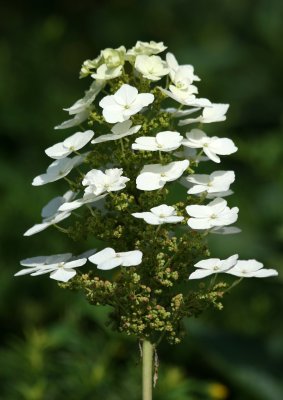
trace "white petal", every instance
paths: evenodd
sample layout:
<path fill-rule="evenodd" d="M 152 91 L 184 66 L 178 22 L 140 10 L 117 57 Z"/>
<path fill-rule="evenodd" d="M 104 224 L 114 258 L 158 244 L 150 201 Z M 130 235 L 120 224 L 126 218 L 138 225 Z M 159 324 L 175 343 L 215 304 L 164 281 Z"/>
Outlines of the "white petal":
<path fill-rule="evenodd" d="M 47 155 L 48 156 L 54 159 L 60 159 L 65 157 L 72 153 L 70 151 L 64 147 L 63 143 L 58 143 L 46 149 L 45 152 Z"/>
<path fill-rule="evenodd" d="M 211 228 L 211 219 L 205 218 L 189 218 L 188 222 L 186 223 L 193 229 L 200 230 L 204 229 L 208 229 Z"/>
<path fill-rule="evenodd" d="M 262 278 L 274 276 L 278 276 L 278 272 L 274 269 L 266 269 L 264 268 L 257 271 L 252 275 L 255 277 Z"/>
<path fill-rule="evenodd" d="M 231 139 L 225 138 L 218 138 L 214 140 L 213 140 L 209 146 L 209 150 L 212 152 L 222 155 L 229 155 L 237 151 L 238 149 L 235 145 Z"/>
<path fill-rule="evenodd" d="M 76 133 L 64 140 L 63 144 L 65 148 L 66 148 L 72 151 L 77 151 L 81 149 L 83 147 L 91 140 L 95 133 L 91 130 L 86 130 L 88 131 L 78 132 Z"/>
<path fill-rule="evenodd" d="M 151 208 L 151 212 L 156 215 L 158 216 L 162 216 L 161 215 L 165 217 L 173 215 L 175 212 L 175 208 L 171 206 L 169 206 L 165 204 L 162 204 L 156 207 Z"/>
<path fill-rule="evenodd" d="M 200 218 L 205 218 L 210 216 L 211 215 L 211 211 L 209 207 L 204 205 L 191 205 L 186 207 L 186 210 L 189 215 L 193 217 Z"/>
<path fill-rule="evenodd" d="M 138 250 L 134 250 L 134 251 L 123 252 L 117 253 L 117 256 L 120 256 L 122 259 L 122 266 L 134 266 L 139 265 L 142 261 L 142 252 Z"/>
<path fill-rule="evenodd" d="M 166 183 L 165 180 L 162 180 L 159 174 L 157 174 L 149 172 L 146 172 L 142 173 L 137 177 L 136 182 L 137 189 L 147 191 L 156 190 L 163 187 Z"/>
<path fill-rule="evenodd" d="M 197 268 L 212 270 L 214 270 L 214 267 L 216 267 L 220 268 L 221 260 L 218 258 L 212 258 L 208 259 L 202 260 L 198 262 L 194 265 Z"/>
<path fill-rule="evenodd" d="M 81 259 L 77 259 L 69 261 L 64 264 L 64 268 L 75 268 L 85 265 L 87 261 L 87 258 L 79 258 Z"/>
<path fill-rule="evenodd" d="M 103 262 L 99 263 L 97 266 L 98 269 L 105 270 L 109 270 L 114 268 L 120 266 L 122 262 L 122 258 L 117 257 L 115 256 L 114 258 L 108 259 Z"/>
<path fill-rule="evenodd" d="M 208 270 L 199 269 L 190 274 L 189 279 L 201 279 L 213 274 L 215 272 Z"/>
<path fill-rule="evenodd" d="M 36 224 L 27 230 L 24 234 L 24 236 L 30 236 L 40 232 L 44 230 L 52 224 L 49 222 L 42 222 L 44 223 Z"/>
<path fill-rule="evenodd" d="M 151 225 L 159 225 L 161 224 L 160 220 L 157 216 L 150 212 L 143 212 L 141 213 L 133 213 L 132 215 L 137 218 L 142 219 L 144 219 L 144 221 Z"/>
<path fill-rule="evenodd" d="M 60 268 L 54 271 L 50 274 L 50 278 L 59 281 L 66 282 L 68 281 L 76 275 L 76 271 L 72 269 L 64 268 Z"/>
<path fill-rule="evenodd" d="M 116 254 L 113 248 L 106 248 L 102 250 L 95 254 L 90 257 L 89 256 L 89 261 L 95 264 L 100 264 L 112 259 L 113 258 L 114 258 Z"/>

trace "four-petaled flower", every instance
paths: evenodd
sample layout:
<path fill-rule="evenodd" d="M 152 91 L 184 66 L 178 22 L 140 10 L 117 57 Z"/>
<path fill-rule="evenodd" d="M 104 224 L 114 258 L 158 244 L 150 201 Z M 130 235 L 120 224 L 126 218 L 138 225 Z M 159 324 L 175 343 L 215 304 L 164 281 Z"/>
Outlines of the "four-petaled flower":
<path fill-rule="evenodd" d="M 181 126 L 186 125 L 197 122 L 204 123 L 210 123 L 224 121 L 226 120 L 226 113 L 229 107 L 229 104 L 212 103 L 210 107 L 205 107 L 203 110 L 202 114 L 198 117 L 194 118 L 190 118 L 179 121 L 179 125 Z"/>
<path fill-rule="evenodd" d="M 109 270 L 119 266 L 136 266 L 142 263 L 142 251 L 136 250 L 125 252 L 117 252 L 117 254 L 113 248 L 106 248 L 101 251 L 89 257 L 89 261 L 97 265 L 97 268 L 103 270 Z"/>
<path fill-rule="evenodd" d="M 145 165 L 136 180 L 136 184 L 138 189 L 147 191 L 156 190 L 161 188 L 168 182 L 178 179 L 189 166 L 189 161 L 187 160 L 172 162 L 166 165 L 157 164 L 153 164 Z"/>
<path fill-rule="evenodd" d="M 138 55 L 152 55 L 157 54 L 164 51 L 164 50 L 168 47 L 164 46 L 163 42 L 157 42 L 153 41 L 147 42 L 137 41 L 136 45 L 131 49 L 127 51 L 127 56 L 128 56 L 130 60 Z"/>
<path fill-rule="evenodd" d="M 192 148 L 198 148 L 203 149 L 203 152 L 213 161 L 220 164 L 220 159 L 217 155 L 230 155 L 238 150 L 232 140 L 227 138 L 209 137 L 202 130 L 198 129 L 193 129 L 185 135 L 187 139 L 183 140 L 182 145 Z"/>
<path fill-rule="evenodd" d="M 77 151 L 84 147 L 88 143 L 89 143 L 93 136 L 94 136 L 94 132 L 92 130 L 88 130 L 83 132 L 78 132 L 72 135 L 66 139 L 62 142 L 56 144 L 46 149 L 45 152 L 48 156 L 54 159 L 61 159 L 66 157 L 72 153 Z"/>
<path fill-rule="evenodd" d="M 197 194 L 201 193 L 206 192 L 211 195 L 217 195 L 217 193 L 219 198 L 219 192 L 223 193 L 228 192 L 230 187 L 231 183 L 233 183 L 235 179 L 235 175 L 233 171 L 215 171 L 209 175 L 205 174 L 194 174 L 189 176 L 185 178 L 186 180 L 194 185 L 188 190 L 187 194 Z"/>
<path fill-rule="evenodd" d="M 154 225 L 160 225 L 166 223 L 177 223 L 183 220 L 185 218 L 181 216 L 177 216 L 177 213 L 174 207 L 163 204 L 162 205 L 155 207 L 151 208 L 149 212 L 134 213 L 132 214 L 134 217 L 142 219 L 149 224 Z"/>
<path fill-rule="evenodd" d="M 238 259 L 238 255 L 236 254 L 224 260 L 220 260 L 219 258 L 212 258 L 199 261 L 199 262 L 194 265 L 197 269 L 197 270 L 190 274 L 189 279 L 199 279 L 204 278 L 210 275 L 223 272 L 226 272 L 233 267 L 236 263 Z"/>
<path fill-rule="evenodd" d="M 45 174 L 42 174 L 34 178 L 32 184 L 34 186 L 40 186 L 52 182 L 56 181 L 68 175 L 73 168 L 78 165 L 83 161 L 84 157 L 82 156 L 76 156 L 72 158 L 65 157 L 67 158 L 57 159 L 49 165 Z"/>
<path fill-rule="evenodd" d="M 263 278 L 267 277 L 276 276 L 278 275 L 278 272 L 274 269 L 269 269 L 263 268 L 263 264 L 253 259 L 249 259 L 251 260 L 240 260 L 236 263 L 234 267 L 230 269 L 227 273 L 239 277 L 248 277 L 246 278 L 252 277 Z"/>
<path fill-rule="evenodd" d="M 137 150 L 158 151 L 169 152 L 175 150 L 181 146 L 183 138 L 179 132 L 171 131 L 163 131 L 158 133 L 155 137 L 144 136 L 138 137 L 132 145 L 132 149 Z"/>
<path fill-rule="evenodd" d="M 66 282 L 75 276 L 76 272 L 75 268 L 82 266 L 87 262 L 87 258 L 84 257 L 80 258 L 74 258 L 70 252 L 65 254 L 61 254 L 49 256 L 41 256 L 23 260 L 20 262 L 22 266 L 27 266 L 28 268 L 23 269 L 17 272 L 14 276 L 19 276 L 29 274 L 32 276 L 36 276 L 44 274 L 50 273 L 50 278 L 59 281 Z"/>
<path fill-rule="evenodd" d="M 42 218 L 42 222 L 33 226 L 24 233 L 24 236 L 30 236 L 44 230 L 50 226 L 54 225 L 64 220 L 69 217 L 71 213 L 59 210 L 60 206 L 70 201 L 75 197 L 75 193 L 71 191 L 67 191 L 63 196 L 59 196 L 52 199 L 47 205 L 43 207 L 41 214 Z"/>
<path fill-rule="evenodd" d="M 161 78 L 169 73 L 169 70 L 166 62 L 162 60 L 159 56 L 151 55 L 153 56 L 143 55 L 138 55 L 135 62 L 135 69 L 141 73 L 143 77 L 152 81 L 156 81 L 161 79 Z"/>
<path fill-rule="evenodd" d="M 138 90 L 134 87 L 124 83 L 114 95 L 109 95 L 105 97 L 101 100 L 99 104 L 103 109 L 103 116 L 107 122 L 112 123 L 122 122 L 129 119 L 133 115 L 137 113 L 150 104 L 154 101 L 154 96 L 150 93 L 138 93 Z"/>
<path fill-rule="evenodd" d="M 105 170 L 105 173 L 100 170 L 96 169 L 90 170 L 85 176 L 82 182 L 82 186 L 87 186 L 85 190 L 85 194 L 86 198 L 89 194 L 97 196 L 102 194 L 106 192 L 118 191 L 126 187 L 125 183 L 129 181 L 129 178 L 122 176 L 123 170 L 118 168 L 109 169 Z"/>
<path fill-rule="evenodd" d="M 103 142 L 121 139 L 124 137 L 132 135 L 136 133 L 140 130 L 141 126 L 142 125 L 138 125 L 132 126 L 132 121 L 130 120 L 126 120 L 126 121 L 119 123 L 116 124 L 112 127 L 111 132 L 113 133 L 102 135 L 96 138 L 91 141 L 92 144 L 102 143 Z"/>
<path fill-rule="evenodd" d="M 236 254 L 224 260 L 221 260 L 217 258 L 212 258 L 200 261 L 194 265 L 198 269 L 189 275 L 189 279 L 200 279 L 204 278 L 213 274 L 224 273 L 230 274 L 242 278 L 249 278 L 253 277 L 262 278 L 274 276 L 278 276 L 278 272 L 276 270 L 263 268 L 263 264 L 253 259 L 247 260 L 238 260 L 238 255 Z"/>
<path fill-rule="evenodd" d="M 239 208 L 234 206 L 231 210 L 227 205 L 227 201 L 221 198 L 217 198 L 206 205 L 191 205 L 186 207 L 186 210 L 190 217 L 188 220 L 188 225 L 193 229 L 200 230 L 205 229 L 209 229 L 220 226 L 224 226 L 232 224 L 237 220 Z"/>

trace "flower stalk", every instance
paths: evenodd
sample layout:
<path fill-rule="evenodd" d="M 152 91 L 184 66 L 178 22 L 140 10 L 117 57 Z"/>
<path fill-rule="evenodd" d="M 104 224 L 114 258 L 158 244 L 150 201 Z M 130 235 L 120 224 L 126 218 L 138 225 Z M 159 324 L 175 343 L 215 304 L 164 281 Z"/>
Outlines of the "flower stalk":
<path fill-rule="evenodd" d="M 144 341 L 143 339 L 142 350 L 142 391 L 143 397 L 142 395 L 142 400 L 152 400 L 152 396 L 153 376 L 153 360 L 154 348 L 153 344 L 149 341 L 145 339 Z"/>

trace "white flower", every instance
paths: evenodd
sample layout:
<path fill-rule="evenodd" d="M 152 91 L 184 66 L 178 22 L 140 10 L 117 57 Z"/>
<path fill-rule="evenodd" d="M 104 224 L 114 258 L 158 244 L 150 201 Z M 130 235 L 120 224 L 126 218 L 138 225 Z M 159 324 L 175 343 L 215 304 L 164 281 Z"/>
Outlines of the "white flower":
<path fill-rule="evenodd" d="M 21 261 L 21 265 L 29 267 L 16 273 L 15 276 L 19 276 L 29 274 L 32 276 L 42 275 L 43 274 L 50 273 L 50 278 L 59 281 L 66 282 L 75 276 L 76 272 L 75 268 L 82 266 L 87 262 L 87 258 L 72 259 L 72 254 L 68 253 L 64 254 L 61 254 L 50 256 L 35 257 Z"/>
<path fill-rule="evenodd" d="M 75 115 L 72 119 L 65 121 L 59 125 L 55 126 L 55 129 L 64 129 L 80 125 L 82 123 L 88 118 L 90 112 L 93 108 L 92 104 L 96 97 L 105 85 L 105 81 L 97 80 L 91 84 L 89 90 L 85 92 L 85 96 L 77 101 L 70 107 L 63 110 L 67 111 L 70 115 Z"/>
<path fill-rule="evenodd" d="M 71 191 L 67 191 L 63 196 L 56 197 L 49 202 L 42 210 L 41 215 L 43 219 L 40 224 L 36 224 L 25 232 L 23 236 L 30 236 L 44 230 L 49 227 L 62 221 L 69 217 L 71 213 L 64 212 L 60 212 L 59 209 L 62 204 L 64 204 L 70 200 L 75 197 L 75 193 Z"/>
<path fill-rule="evenodd" d="M 103 270 L 109 270 L 119 266 L 134 266 L 139 265 L 142 261 L 142 252 L 138 250 L 131 251 L 127 252 L 120 252 L 116 253 L 114 249 L 110 248 L 105 248 L 105 249 L 89 257 L 89 261 L 95 264 L 97 264 L 97 268 Z"/>
<path fill-rule="evenodd" d="M 107 194 L 107 193 L 97 196 L 97 195 L 90 193 L 92 194 L 85 194 L 83 198 L 80 198 L 70 202 L 66 202 L 59 207 L 59 211 L 64 212 L 69 212 L 79 208 L 84 205 L 88 204 L 92 205 L 92 203 L 94 203 L 104 198 Z"/>
<path fill-rule="evenodd" d="M 229 104 L 212 103 L 210 107 L 205 107 L 203 110 L 202 115 L 196 118 L 192 118 L 186 119 L 179 121 L 179 125 L 181 126 L 197 122 L 202 123 L 210 123 L 224 121 L 226 120 L 226 113 L 229 107 Z"/>
<path fill-rule="evenodd" d="M 209 137 L 202 130 L 198 129 L 193 129 L 186 134 L 187 139 L 184 139 L 182 143 L 185 146 L 192 148 L 199 148 L 203 149 L 204 153 L 213 161 L 220 164 L 220 159 L 217 155 L 230 155 L 238 150 L 232 140 L 227 138 Z"/>
<path fill-rule="evenodd" d="M 34 186 L 38 186 L 42 185 L 59 180 L 69 174 L 70 171 L 82 161 L 82 157 L 80 156 L 76 156 L 72 158 L 65 157 L 67 158 L 65 158 L 56 160 L 52 163 L 51 163 L 47 169 L 46 173 L 38 176 L 33 179 L 32 185 Z"/>
<path fill-rule="evenodd" d="M 197 174 L 191 175 L 185 178 L 189 182 L 195 184 L 186 192 L 189 194 L 197 194 L 205 192 L 210 193 L 208 194 L 213 194 L 221 192 L 226 192 L 229 190 L 231 183 L 233 183 L 235 179 L 235 175 L 233 171 L 216 171 L 209 175 L 203 174 Z"/>
<path fill-rule="evenodd" d="M 156 164 L 151 164 L 144 166 L 140 174 L 136 180 L 136 184 L 138 189 L 147 191 L 154 190 L 161 188 L 168 182 L 178 179 L 189 166 L 189 160 L 184 160 L 182 161 L 172 162 L 166 165 Z"/>
<path fill-rule="evenodd" d="M 197 93 L 197 88 L 193 85 L 191 85 L 189 90 L 188 92 L 184 92 L 176 90 L 174 90 L 174 93 L 171 91 L 164 89 L 160 87 L 159 89 L 165 94 L 169 97 L 181 104 L 186 106 L 199 107 L 203 108 L 204 107 L 208 107 L 212 104 L 211 103 L 208 99 L 204 98 L 196 98 L 196 96 L 192 93 Z"/>
<path fill-rule="evenodd" d="M 84 147 L 92 138 L 94 136 L 94 132 L 92 130 L 88 130 L 83 132 L 78 132 L 72 135 L 66 139 L 62 142 L 56 144 L 46 149 L 45 152 L 48 156 L 54 159 L 60 159 L 64 158 L 72 153 L 72 152 L 77 151 Z"/>
<path fill-rule="evenodd" d="M 181 216 L 177 216 L 177 213 L 174 207 L 163 204 L 162 205 L 155 207 L 151 208 L 150 212 L 134 213 L 132 214 L 134 217 L 144 219 L 145 222 L 152 225 L 158 225 L 166 223 L 177 223 L 183 220 L 185 218 Z"/>
<path fill-rule="evenodd" d="M 238 255 L 236 254 L 224 260 L 221 260 L 217 258 L 212 258 L 200 261 L 194 265 L 198 269 L 191 274 L 190 273 L 189 279 L 201 279 L 210 275 L 223 272 L 228 272 L 228 270 L 232 268 L 236 263 L 238 259 Z"/>
<path fill-rule="evenodd" d="M 132 126 L 132 121 L 130 120 L 126 120 L 126 121 L 119 123 L 116 124 L 112 127 L 111 132 L 113 133 L 102 135 L 92 140 L 91 144 L 95 144 L 103 142 L 121 139 L 124 137 L 135 134 L 136 133 L 140 130 L 141 126 L 141 125 Z"/>
<path fill-rule="evenodd" d="M 224 226 L 232 224 L 236 221 L 238 217 L 238 212 L 239 210 L 236 206 L 231 209 L 227 206 L 227 201 L 221 198 L 217 198 L 206 205 L 191 205 L 186 207 L 186 210 L 190 217 L 188 221 L 188 225 L 193 229 L 199 230 L 212 228 L 216 226 Z"/>
<path fill-rule="evenodd" d="M 122 176 L 123 170 L 118 168 L 111 169 L 105 170 L 105 174 L 101 170 L 93 169 L 86 174 L 82 182 L 82 186 L 87 186 L 85 190 L 85 196 L 92 194 L 97 196 L 106 192 L 118 191 L 126 187 L 125 183 L 129 181 L 129 178 Z"/>
<path fill-rule="evenodd" d="M 171 131 L 162 131 L 157 134 L 156 137 L 142 136 L 136 139 L 132 145 L 132 149 L 136 150 L 159 151 L 169 152 L 174 150 L 180 147 L 182 143 L 183 138 L 179 132 Z"/>
<path fill-rule="evenodd" d="M 132 59 L 132 57 L 136 57 L 138 55 L 150 55 L 157 54 L 164 51 L 164 50 L 168 47 L 164 46 L 163 42 L 156 42 L 152 41 L 148 42 L 137 41 L 136 45 L 131 49 L 127 51 L 127 55 L 129 59 Z"/>
<path fill-rule="evenodd" d="M 91 85 L 89 89 L 85 92 L 85 96 L 82 98 L 76 101 L 72 106 L 68 108 L 64 108 L 64 110 L 68 112 L 71 115 L 75 115 L 79 113 L 85 112 L 89 109 L 91 104 L 92 104 L 96 97 L 98 95 L 105 85 L 105 82 L 102 80 L 95 80 Z"/>
<path fill-rule="evenodd" d="M 53 128 L 57 130 L 60 129 L 65 129 L 80 125 L 82 123 L 88 119 L 89 114 L 91 110 L 91 108 L 88 110 L 84 110 L 78 113 L 72 118 L 63 122 L 59 125 L 58 125 Z"/>
<path fill-rule="evenodd" d="M 112 68 L 107 66 L 106 64 L 102 64 L 97 68 L 96 73 L 94 73 L 90 76 L 94 79 L 103 80 L 108 80 L 116 78 L 122 74 L 122 65 Z"/>
<path fill-rule="evenodd" d="M 175 57 L 172 53 L 167 53 L 166 55 L 166 59 L 169 70 L 171 80 L 173 81 L 175 85 L 179 82 L 178 78 L 178 74 L 183 73 L 179 76 L 182 77 L 181 83 L 182 82 L 184 78 L 189 81 L 190 81 L 190 83 L 194 81 L 200 81 L 200 78 L 194 74 L 194 68 L 193 66 L 189 64 L 183 65 L 179 65 Z"/>
<path fill-rule="evenodd" d="M 226 272 L 228 273 L 235 276 L 242 277 L 254 277 L 263 278 L 267 277 L 276 276 L 278 275 L 278 272 L 274 269 L 267 269 L 263 268 L 263 264 L 253 259 L 249 259 L 251 260 L 240 260 L 230 269 Z"/>
<path fill-rule="evenodd" d="M 139 112 L 141 109 L 150 104 L 154 101 L 154 96 L 150 93 L 138 93 L 138 90 L 134 87 L 127 84 L 123 84 L 120 88 L 114 95 L 110 95 L 105 97 L 101 100 L 99 104 L 103 109 L 103 116 L 107 122 L 112 123 L 122 122 L 129 119 L 133 115 Z"/>
<path fill-rule="evenodd" d="M 168 64 L 164 61 L 158 56 L 138 55 L 135 62 L 135 66 L 136 70 L 140 72 L 144 78 L 154 81 L 160 80 L 163 76 L 167 75 L 169 71 L 167 65 Z"/>
<path fill-rule="evenodd" d="M 107 48 L 101 51 L 99 56 L 92 60 L 86 60 L 83 64 L 80 73 L 80 78 L 83 78 L 93 73 L 93 69 L 98 68 L 98 70 L 101 65 L 105 65 L 107 68 L 112 69 L 124 65 L 126 50 L 124 46 L 120 46 L 120 47 L 115 49 L 111 48 Z M 102 76 L 100 69 L 98 76 Z M 95 78 L 96 76 L 91 76 Z"/>
<path fill-rule="evenodd" d="M 124 46 L 120 46 L 120 47 L 115 49 L 111 48 L 107 48 L 101 51 L 101 61 L 105 64 L 106 64 L 108 68 L 115 68 L 124 64 L 126 52 L 126 48 Z"/>

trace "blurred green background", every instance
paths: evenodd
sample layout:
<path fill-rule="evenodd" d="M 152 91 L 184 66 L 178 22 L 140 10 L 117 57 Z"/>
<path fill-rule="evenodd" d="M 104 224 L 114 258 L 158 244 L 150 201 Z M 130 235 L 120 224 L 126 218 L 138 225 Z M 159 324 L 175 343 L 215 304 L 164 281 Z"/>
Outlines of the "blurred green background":
<path fill-rule="evenodd" d="M 229 237 L 215 236 L 210 240 L 214 256 L 226 257 L 237 252 L 243 258 L 257 258 L 268 267 L 277 267 L 282 274 L 278 278 L 246 280 L 225 299 L 225 309 L 221 312 L 211 310 L 196 320 L 186 321 L 188 335 L 182 344 L 174 347 L 164 344 L 160 347 L 159 356 L 161 361 L 159 384 L 155 391 L 155 400 L 283 400 L 283 304 L 282 281 L 283 205 L 282 71 L 283 57 L 283 0 L 240 0 L 190 1 L 186 0 L 34 1 L 18 2 L 11 0 L 0 4 L 0 86 L 1 154 L 0 163 L 1 217 L 0 296 L 1 325 L 0 366 L 0 400 L 61 400 L 66 396 L 71 400 L 105 399 L 109 400 L 140 399 L 140 363 L 137 343 L 129 338 L 115 334 L 105 326 L 107 310 L 88 306 L 79 295 L 58 289 L 57 284 L 46 277 L 12 278 L 19 267 L 19 260 L 31 256 L 85 250 L 84 244 L 73 243 L 62 235 L 50 229 L 31 238 L 23 238 L 22 233 L 39 220 L 42 206 L 63 190 L 61 182 L 34 189 L 30 184 L 34 176 L 43 172 L 49 163 L 42 150 L 73 131 L 55 132 L 52 127 L 68 118 L 62 110 L 81 97 L 89 82 L 77 79 L 82 60 L 96 57 L 101 48 L 121 46 L 132 47 L 137 40 L 163 41 L 182 63 L 192 63 L 202 80 L 199 85 L 200 95 L 216 102 L 229 102 L 231 106 L 226 123 L 208 126 L 207 132 L 232 137 L 239 147 L 238 153 L 225 159 L 221 167 L 235 170 L 237 178 L 229 204 L 240 208 L 239 226 L 243 229 L 242 234 Z"/>

